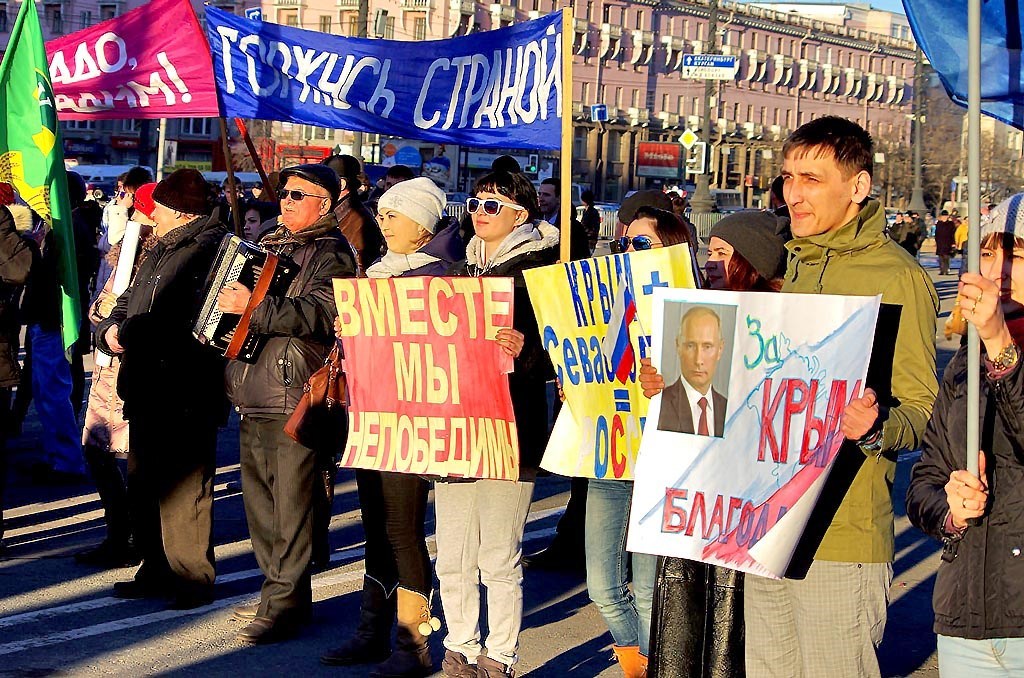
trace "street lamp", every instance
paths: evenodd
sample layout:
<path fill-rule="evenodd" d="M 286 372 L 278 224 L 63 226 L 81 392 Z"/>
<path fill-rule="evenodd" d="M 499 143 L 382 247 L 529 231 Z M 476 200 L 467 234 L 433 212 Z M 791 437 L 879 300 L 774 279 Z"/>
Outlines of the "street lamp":
<path fill-rule="evenodd" d="M 921 117 L 922 119 L 923 88 L 922 84 L 923 80 L 922 54 L 919 44 L 915 51 L 915 78 L 913 106 L 914 114 L 914 186 L 909 206 L 910 210 L 923 212 L 927 209 L 923 197 L 922 174 L 922 147 L 923 143 Z"/>

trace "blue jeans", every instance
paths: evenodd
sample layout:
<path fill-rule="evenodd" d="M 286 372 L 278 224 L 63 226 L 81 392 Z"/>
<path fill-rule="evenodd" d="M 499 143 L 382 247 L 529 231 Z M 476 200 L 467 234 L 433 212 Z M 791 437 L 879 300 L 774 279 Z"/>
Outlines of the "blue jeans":
<path fill-rule="evenodd" d="M 639 646 L 641 654 L 648 655 L 654 589 L 658 557 L 649 554 L 629 553 L 625 550 L 627 528 L 633 483 L 629 481 L 590 479 L 587 499 L 585 536 L 588 593 L 602 615 L 617 646 Z M 628 587 L 630 559 L 632 563 L 633 592 Z"/>
<path fill-rule="evenodd" d="M 978 640 L 965 639 L 938 635 L 938 654 L 940 678 L 959 678 L 967 675 L 973 678 L 1011 678 L 1024 675 L 1024 638 L 1005 638 Z"/>
<path fill-rule="evenodd" d="M 81 442 L 81 429 L 71 402 L 72 384 L 70 365 L 65 355 L 60 331 L 44 331 L 37 325 L 30 325 L 28 331 L 31 337 L 32 363 L 32 385 L 33 397 L 42 428 L 43 452 L 45 462 L 54 470 L 85 475 L 85 468 Z"/>

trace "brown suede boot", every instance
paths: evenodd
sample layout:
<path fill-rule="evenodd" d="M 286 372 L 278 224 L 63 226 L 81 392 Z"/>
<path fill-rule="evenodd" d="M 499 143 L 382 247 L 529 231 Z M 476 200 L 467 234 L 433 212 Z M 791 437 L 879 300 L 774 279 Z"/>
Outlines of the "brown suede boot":
<path fill-rule="evenodd" d="M 646 678 L 647 672 L 648 658 L 639 653 L 639 646 L 613 646 L 613 650 L 626 678 Z"/>
<path fill-rule="evenodd" d="M 396 648 L 389 658 L 381 664 L 370 674 L 371 678 L 421 678 L 432 674 L 432 665 L 428 637 L 431 633 L 440 629 L 440 621 L 431 615 L 429 599 L 424 595 L 415 591 L 399 587 L 397 591 L 397 619 Z"/>

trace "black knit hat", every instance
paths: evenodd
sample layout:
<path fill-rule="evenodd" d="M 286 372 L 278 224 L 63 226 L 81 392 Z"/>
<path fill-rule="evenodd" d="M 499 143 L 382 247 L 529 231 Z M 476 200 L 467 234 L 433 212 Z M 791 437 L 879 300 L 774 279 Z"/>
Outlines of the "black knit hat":
<path fill-rule="evenodd" d="M 152 194 L 153 201 L 174 210 L 193 215 L 210 215 L 213 208 L 213 196 L 211 187 L 203 176 L 198 170 L 190 168 L 183 168 L 175 171 L 158 183 Z"/>
<path fill-rule="evenodd" d="M 770 211 L 760 211 L 748 210 L 733 213 L 724 217 L 712 227 L 709 237 L 717 237 L 725 241 L 765 279 L 770 280 L 780 277 L 785 272 L 786 256 L 785 244 L 788 239 L 788 219 L 778 217 Z"/>
<path fill-rule="evenodd" d="M 618 213 L 618 220 L 627 225 L 632 222 L 637 210 L 641 207 L 651 207 L 671 212 L 673 208 L 671 198 L 661 190 L 642 190 L 634 193 L 625 199 L 621 204 Z"/>
<path fill-rule="evenodd" d="M 293 176 L 310 182 L 326 190 L 331 197 L 333 205 L 338 201 L 341 189 L 338 175 L 330 167 L 320 164 L 304 164 L 286 168 L 280 172 L 280 187 L 285 186 L 289 177 Z"/>
<path fill-rule="evenodd" d="M 353 193 L 357 192 L 360 184 L 359 177 L 362 171 L 362 166 L 359 160 L 354 156 L 341 154 L 343 155 L 333 155 L 322 160 L 320 164 L 332 169 L 340 179 L 344 179 L 346 183 L 346 189 Z"/>

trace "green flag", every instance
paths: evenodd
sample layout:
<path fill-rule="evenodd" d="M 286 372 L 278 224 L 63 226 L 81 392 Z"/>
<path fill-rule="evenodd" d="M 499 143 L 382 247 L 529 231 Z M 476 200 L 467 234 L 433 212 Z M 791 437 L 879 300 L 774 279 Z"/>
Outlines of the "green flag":
<path fill-rule="evenodd" d="M 63 345 L 67 351 L 78 338 L 81 314 L 72 218 L 62 146 L 44 43 L 34 0 L 24 0 L 9 40 L 8 48 L 0 65 L 0 180 L 12 184 L 22 198 L 53 230 L 53 242 L 58 252 L 57 276 L 61 291 Z"/>

